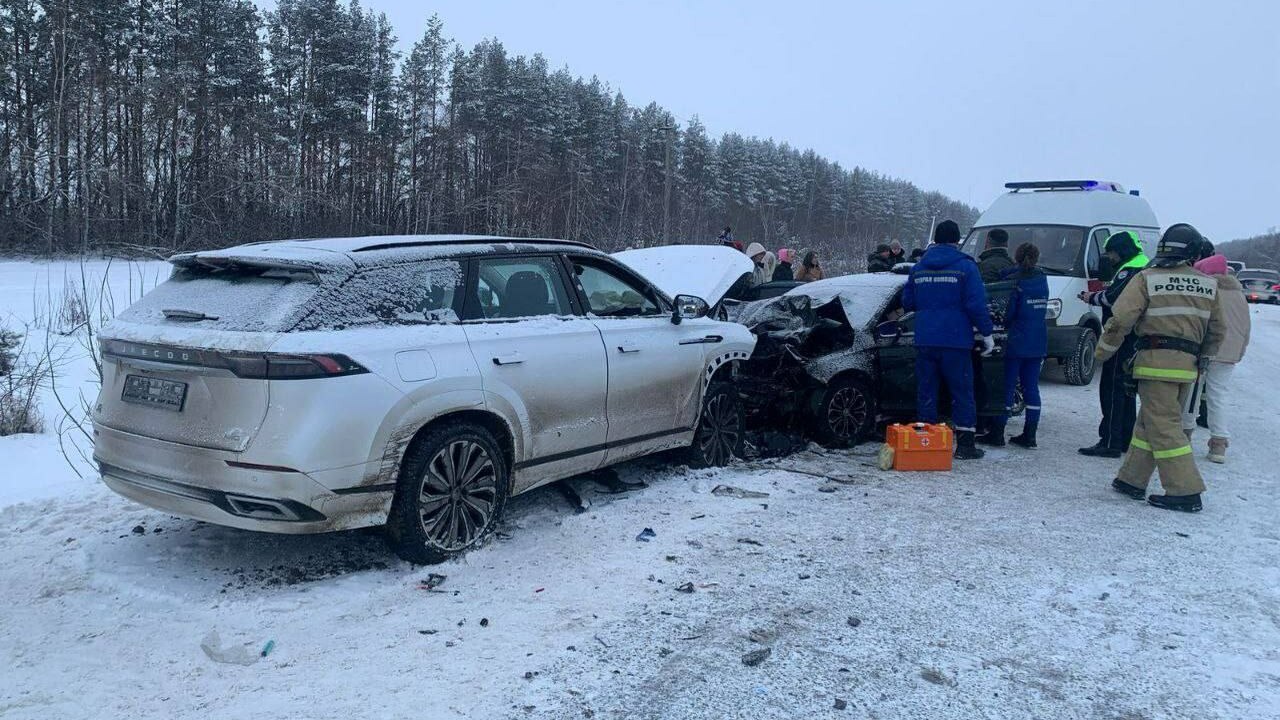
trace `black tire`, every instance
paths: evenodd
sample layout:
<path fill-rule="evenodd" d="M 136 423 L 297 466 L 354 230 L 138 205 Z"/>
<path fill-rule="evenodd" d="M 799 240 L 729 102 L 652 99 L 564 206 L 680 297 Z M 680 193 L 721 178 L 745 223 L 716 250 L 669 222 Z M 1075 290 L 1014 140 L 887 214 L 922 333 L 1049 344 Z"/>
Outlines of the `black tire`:
<path fill-rule="evenodd" d="M 688 464 L 694 468 L 722 467 L 730 463 L 734 457 L 742 457 L 745 438 L 745 414 L 741 400 L 735 388 L 730 383 L 717 381 L 711 384 L 703 399 L 703 405 L 693 442 L 687 453 Z"/>
<path fill-rule="evenodd" d="M 483 542 L 494 530 L 501 517 L 511 490 L 509 470 L 505 457 L 492 434 L 480 425 L 461 422 L 431 429 L 414 441 L 404 457 L 387 526 L 388 541 L 398 556 L 414 564 L 436 564 L 461 554 Z"/>
<path fill-rule="evenodd" d="M 853 446 L 867 438 L 875 425 L 876 415 L 876 399 L 868 384 L 858 377 L 846 376 L 835 380 L 820 394 L 814 404 L 812 422 L 815 438 L 824 446 L 834 448 L 845 448 Z"/>
<path fill-rule="evenodd" d="M 1083 386 L 1091 383 L 1096 371 L 1096 361 L 1094 355 L 1097 346 L 1098 338 L 1096 331 L 1089 327 L 1081 329 L 1073 354 L 1066 359 L 1064 366 L 1064 372 L 1067 383 L 1077 386 Z"/>

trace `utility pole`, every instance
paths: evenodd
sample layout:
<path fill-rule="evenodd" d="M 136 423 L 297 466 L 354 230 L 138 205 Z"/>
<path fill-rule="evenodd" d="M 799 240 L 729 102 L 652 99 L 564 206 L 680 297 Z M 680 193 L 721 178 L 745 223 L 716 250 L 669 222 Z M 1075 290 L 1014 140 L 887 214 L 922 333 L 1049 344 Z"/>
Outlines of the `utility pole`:
<path fill-rule="evenodd" d="M 673 181 L 672 168 L 672 153 L 675 133 L 677 128 L 673 123 L 659 128 L 667 133 L 667 139 L 664 166 L 665 173 L 664 182 L 663 217 L 662 235 L 663 243 L 667 245 L 671 244 L 670 229 L 670 206 Z"/>

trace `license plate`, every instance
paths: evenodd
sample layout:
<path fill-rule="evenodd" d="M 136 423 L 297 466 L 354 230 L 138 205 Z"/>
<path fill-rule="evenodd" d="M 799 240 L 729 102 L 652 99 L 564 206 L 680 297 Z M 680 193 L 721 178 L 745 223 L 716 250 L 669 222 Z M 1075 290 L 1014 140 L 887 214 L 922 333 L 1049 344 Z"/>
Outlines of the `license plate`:
<path fill-rule="evenodd" d="M 128 375 L 125 379 L 122 401 L 147 405 L 177 412 L 181 412 L 184 407 L 187 383 L 135 375 Z"/>

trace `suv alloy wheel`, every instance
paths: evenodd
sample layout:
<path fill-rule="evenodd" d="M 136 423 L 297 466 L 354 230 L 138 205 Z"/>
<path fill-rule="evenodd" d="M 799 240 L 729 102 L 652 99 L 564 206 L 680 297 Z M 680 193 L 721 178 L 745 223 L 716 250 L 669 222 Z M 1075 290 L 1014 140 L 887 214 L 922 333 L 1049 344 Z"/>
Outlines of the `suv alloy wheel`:
<path fill-rule="evenodd" d="M 442 425 L 419 438 L 406 451 L 387 527 L 390 541 L 399 557 L 416 564 L 437 564 L 480 544 L 495 530 L 510 493 L 509 467 L 497 443 L 489 431 L 471 423 Z"/>

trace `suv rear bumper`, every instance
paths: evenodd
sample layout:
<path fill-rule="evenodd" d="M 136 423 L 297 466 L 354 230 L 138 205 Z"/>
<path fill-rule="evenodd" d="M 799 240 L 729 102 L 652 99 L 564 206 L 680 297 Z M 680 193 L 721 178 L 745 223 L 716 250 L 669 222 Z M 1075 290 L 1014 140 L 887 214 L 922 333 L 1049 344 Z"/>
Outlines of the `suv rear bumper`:
<path fill-rule="evenodd" d="M 107 428 L 96 424 L 94 459 L 98 463 L 103 482 L 113 491 L 140 504 L 177 515 L 235 528 L 289 534 L 305 534 L 385 524 L 392 496 L 391 488 L 380 488 L 375 492 L 328 490 L 304 472 L 237 467 L 227 464 L 239 460 L 237 453 L 195 447 L 153 439 Z"/>

